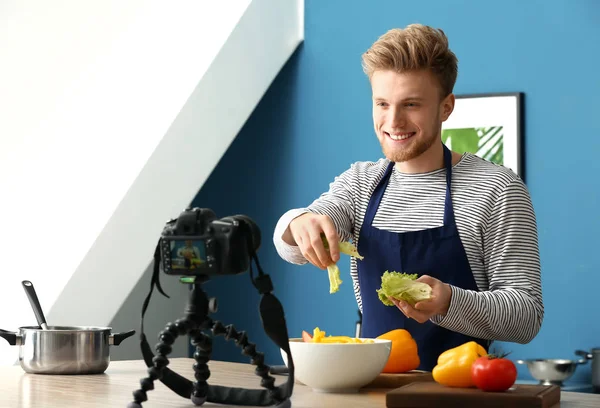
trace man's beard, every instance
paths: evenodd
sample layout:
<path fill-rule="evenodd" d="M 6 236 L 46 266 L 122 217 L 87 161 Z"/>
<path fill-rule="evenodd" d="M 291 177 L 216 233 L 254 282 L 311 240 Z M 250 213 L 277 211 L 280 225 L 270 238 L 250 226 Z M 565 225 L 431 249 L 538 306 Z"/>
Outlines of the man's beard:
<path fill-rule="evenodd" d="M 409 161 L 419 156 L 428 150 L 432 146 L 436 139 L 434 136 L 427 139 L 417 139 L 406 148 L 395 149 L 391 149 L 385 142 L 386 135 L 383 135 L 385 141 L 381 143 L 383 152 L 387 159 L 396 163 Z M 412 137 L 418 136 L 416 135 Z"/>

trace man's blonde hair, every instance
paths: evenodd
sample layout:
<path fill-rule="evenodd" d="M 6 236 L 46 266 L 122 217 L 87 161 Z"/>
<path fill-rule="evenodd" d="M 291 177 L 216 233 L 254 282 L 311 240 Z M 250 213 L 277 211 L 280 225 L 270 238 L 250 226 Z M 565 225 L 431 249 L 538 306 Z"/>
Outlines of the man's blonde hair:
<path fill-rule="evenodd" d="M 442 91 L 442 98 L 453 92 L 458 72 L 458 60 L 454 53 L 449 49 L 447 37 L 443 31 L 419 24 L 412 24 L 403 29 L 392 29 L 380 37 L 362 56 L 362 62 L 363 70 L 370 79 L 374 72 L 378 70 L 391 70 L 398 72 L 429 70 L 438 78 Z"/>

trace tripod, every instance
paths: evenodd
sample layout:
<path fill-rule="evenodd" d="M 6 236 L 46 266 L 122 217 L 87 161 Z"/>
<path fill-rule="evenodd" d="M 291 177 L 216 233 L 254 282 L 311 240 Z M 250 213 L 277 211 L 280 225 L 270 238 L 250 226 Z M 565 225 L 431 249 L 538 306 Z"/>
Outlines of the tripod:
<path fill-rule="evenodd" d="M 148 368 L 148 376 L 140 380 L 141 388 L 133 392 L 134 401 L 128 404 L 127 408 L 142 408 L 142 402 L 147 401 L 147 392 L 154 389 L 154 381 L 159 380 L 180 396 L 191 399 L 192 403 L 199 406 L 207 402 L 261 406 L 274 405 L 278 408 L 289 408 L 294 379 L 293 374 L 293 364 L 290 354 L 286 327 L 281 303 L 269 292 L 273 289 L 269 276 L 261 273 L 253 282 L 263 296 L 260 306 L 261 317 L 265 330 L 274 342 L 287 353 L 290 366 L 290 373 L 287 382 L 275 387 L 275 378 L 269 375 L 270 367 L 264 363 L 264 354 L 256 351 L 256 345 L 249 342 L 245 331 L 237 331 L 232 325 L 224 326 L 221 322 L 211 319 L 207 314 L 217 312 L 217 298 L 208 298 L 201 285 L 210 279 L 206 276 L 194 277 L 184 316 L 173 323 L 168 323 L 163 331 L 159 333 L 159 343 L 155 345 L 156 357 L 152 353 L 142 330 L 142 352 Z M 260 383 L 264 390 L 209 385 L 207 381 L 210 376 L 209 362 L 212 350 L 212 338 L 202 332 L 209 329 L 216 335 L 224 335 L 226 340 L 234 340 L 237 346 L 242 347 L 242 354 L 249 356 L 252 364 L 257 366 L 254 373 L 262 378 Z M 172 351 L 172 346 L 177 336 L 188 335 L 192 338 L 191 343 L 197 348 L 193 356 L 195 363 L 193 367 L 196 382 L 192 382 L 172 371 L 168 367 L 169 361 L 167 357 Z M 148 302 L 149 296 L 144 306 L 144 312 Z"/>

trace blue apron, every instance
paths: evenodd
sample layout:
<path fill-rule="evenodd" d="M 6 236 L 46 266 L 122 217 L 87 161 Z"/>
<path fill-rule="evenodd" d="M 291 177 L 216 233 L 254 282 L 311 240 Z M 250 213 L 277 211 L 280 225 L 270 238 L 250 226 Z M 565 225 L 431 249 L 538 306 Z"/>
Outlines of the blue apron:
<path fill-rule="evenodd" d="M 444 207 L 444 226 L 430 229 L 397 233 L 381 230 L 371 226 L 388 183 L 395 163 L 391 162 L 373 193 L 367 208 L 364 221 L 359 235 L 358 250 L 365 260 L 357 262 L 358 276 L 362 301 L 362 337 L 375 337 L 392 330 L 400 328 L 407 329 L 416 341 L 421 363 L 417 369 L 431 371 L 436 364 L 438 356 L 446 350 L 474 340 L 488 350 L 489 341 L 467 336 L 441 327 L 429 321 L 422 323 L 406 318 L 396 306 L 385 306 L 379 299 L 376 290 L 381 287 L 381 275 L 387 270 L 421 275 L 426 274 L 452 285 L 468 290 L 478 290 L 463 246 L 457 230 L 451 198 L 451 182 L 452 168 L 451 151 L 444 145 L 444 161 L 446 172 L 446 195 Z"/>

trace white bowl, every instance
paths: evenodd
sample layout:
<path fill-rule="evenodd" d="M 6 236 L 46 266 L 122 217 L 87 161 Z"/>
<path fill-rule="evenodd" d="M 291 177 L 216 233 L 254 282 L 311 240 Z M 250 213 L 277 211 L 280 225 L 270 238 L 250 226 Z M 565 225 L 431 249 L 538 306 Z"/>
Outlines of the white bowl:
<path fill-rule="evenodd" d="M 374 343 L 308 343 L 299 338 L 292 338 L 289 342 L 295 370 L 295 379 L 306 385 L 316 392 L 331 392 L 340 393 L 357 392 L 362 387 L 372 382 L 381 372 L 387 363 L 391 350 L 391 340 L 373 339 Z M 281 355 L 287 367 L 287 354 L 281 349 Z"/>

